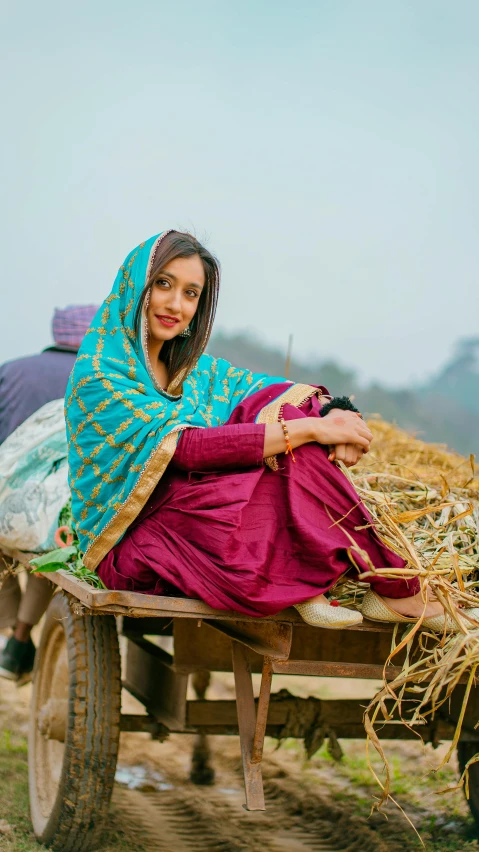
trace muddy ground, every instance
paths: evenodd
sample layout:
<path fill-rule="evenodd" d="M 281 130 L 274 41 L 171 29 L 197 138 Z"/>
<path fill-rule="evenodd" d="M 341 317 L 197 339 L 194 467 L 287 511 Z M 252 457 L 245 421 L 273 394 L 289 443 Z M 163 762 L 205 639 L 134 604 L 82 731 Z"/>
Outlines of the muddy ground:
<path fill-rule="evenodd" d="M 330 852 L 334 850 L 376 852 L 397 852 L 423 848 L 403 816 L 390 804 L 382 814 L 369 815 L 377 788 L 367 768 L 363 741 L 342 741 L 344 757 L 336 763 L 328 753 L 326 745 L 311 761 L 305 761 L 302 744 L 289 739 L 278 749 L 275 740 L 266 741 L 264 771 L 267 808 L 265 813 L 245 812 L 238 738 L 220 737 L 210 739 L 216 778 L 214 786 L 197 787 L 188 780 L 193 737 L 174 735 L 161 744 L 142 734 L 123 734 L 110 821 L 102 850 L 163 852 L 205 850 L 216 852 L 260 852 Z M 444 751 L 444 745 L 434 752 L 414 742 L 387 744 L 392 761 L 395 795 L 422 837 L 426 850 L 479 850 L 479 842 L 462 791 L 438 794 L 444 787 L 452 787 L 458 778 L 455 763 L 436 774 L 430 772 Z M 36 847 L 28 822 L 25 737 L 28 725 L 29 685 L 20 689 L 0 679 L 0 723 L 3 735 L 0 752 L 4 774 L 0 774 L 0 849 L 9 852 L 29 852 Z M 321 698 L 357 695 L 367 699 L 375 685 L 359 681 L 279 677 L 275 688 L 287 687 L 298 695 L 314 694 Z M 210 697 L 224 698 L 233 696 L 232 676 L 216 675 Z M 19 781 L 15 802 L 8 797 L 9 759 Z M 130 696 L 124 694 L 124 711 L 140 712 L 140 705 Z"/>

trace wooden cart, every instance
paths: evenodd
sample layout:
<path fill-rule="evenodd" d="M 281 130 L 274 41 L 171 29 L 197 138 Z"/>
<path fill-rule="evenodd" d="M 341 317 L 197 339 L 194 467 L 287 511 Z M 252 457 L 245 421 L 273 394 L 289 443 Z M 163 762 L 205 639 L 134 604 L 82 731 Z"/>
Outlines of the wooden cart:
<path fill-rule="evenodd" d="M 38 840 L 58 850 L 76 852 L 94 848 L 112 794 L 120 731 L 146 731 L 159 740 L 171 733 L 240 734 L 247 810 L 264 810 L 261 764 L 264 736 L 301 738 L 311 745 L 323 737 L 364 738 L 362 700 L 300 699 L 284 691 L 271 694 L 272 679 L 275 673 L 381 679 L 391 642 L 391 628 L 368 622 L 340 632 L 315 628 L 306 625 L 293 608 L 263 620 L 212 609 L 198 600 L 143 595 L 138 593 L 96 590 L 62 570 L 49 576 L 58 587 L 45 618 L 35 666 L 29 744 L 29 776 L 32 823 Z M 197 673 L 234 671 L 236 701 L 204 699 L 206 679 L 196 701 L 187 699 L 188 677 Z M 465 687 L 458 687 L 450 704 L 430 723 L 416 728 L 424 741 L 436 743 L 452 737 Z M 479 733 L 474 727 L 478 717 L 478 699 L 473 695 L 469 702 L 458 750 L 461 766 L 479 749 Z M 121 714 L 120 695 L 122 685 L 146 707 L 147 715 Z M 409 739 L 416 735 L 396 720 L 382 726 L 383 739 Z M 471 810 L 479 822 L 479 764 L 471 769 Z M 123 682 L 121 675 L 118 629 L 126 646 Z M 252 678 L 252 673 L 262 673 L 259 699 L 254 700 Z M 390 665 L 387 676 L 391 678 L 400 670 Z"/>

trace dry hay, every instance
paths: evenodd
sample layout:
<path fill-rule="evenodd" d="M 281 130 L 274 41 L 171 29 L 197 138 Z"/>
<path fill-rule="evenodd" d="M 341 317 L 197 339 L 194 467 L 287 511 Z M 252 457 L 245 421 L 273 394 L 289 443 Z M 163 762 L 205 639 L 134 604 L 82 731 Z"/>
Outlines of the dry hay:
<path fill-rule="evenodd" d="M 428 443 L 412 436 L 405 431 L 378 418 L 367 421 L 374 437 L 371 451 L 356 469 L 358 475 L 366 471 L 372 475 L 375 471 L 387 475 L 392 474 L 408 477 L 408 473 L 412 475 L 412 479 L 422 481 L 426 486 L 438 489 L 443 493 L 444 486 L 449 490 L 453 488 L 466 489 L 469 496 L 479 498 L 479 476 L 474 476 L 474 457 L 467 458 L 450 450 L 444 445 Z"/>
<path fill-rule="evenodd" d="M 476 683 L 476 670 L 479 665 L 479 624 L 466 615 L 465 608 L 479 605 L 479 480 L 475 474 L 473 457 L 466 459 L 442 446 L 426 443 L 379 419 L 369 422 L 374 435 L 372 449 L 349 474 L 356 489 L 372 515 L 379 535 L 397 553 L 408 562 L 405 569 L 376 569 L 369 562 L 370 572 L 359 576 L 365 582 L 374 571 L 388 577 L 419 575 L 422 588 L 433 590 L 448 612 L 455 612 L 460 632 L 439 636 L 421 628 L 421 618 L 417 624 L 396 626 L 390 655 L 385 665 L 396 663 L 395 656 L 406 649 L 406 658 L 399 676 L 385 683 L 366 710 L 365 721 L 368 743 L 372 743 L 383 759 L 386 771 L 384 781 L 375 776 L 383 791 L 377 808 L 391 795 L 388 763 L 375 727 L 391 719 L 393 713 L 409 725 L 429 721 L 450 696 L 459 682 L 466 683 L 465 696 L 454 739 L 441 765 L 448 761 L 458 741 L 464 710 L 470 690 Z M 346 582 L 341 589 L 341 602 L 359 603 L 366 586 Z M 353 561 L 357 546 L 351 541 L 350 556 Z M 467 787 L 467 771 L 460 781 Z M 362 559 L 369 560 L 361 550 Z M 463 607 L 457 616 L 457 606 Z"/>

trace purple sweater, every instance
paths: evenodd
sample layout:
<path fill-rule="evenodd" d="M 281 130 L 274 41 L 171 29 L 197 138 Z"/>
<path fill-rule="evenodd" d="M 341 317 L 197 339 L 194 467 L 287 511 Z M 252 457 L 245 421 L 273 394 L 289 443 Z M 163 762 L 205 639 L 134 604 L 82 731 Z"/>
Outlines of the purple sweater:
<path fill-rule="evenodd" d="M 68 379 L 76 358 L 76 352 L 67 351 L 52 348 L 35 355 L 8 362 L 0 366 L 0 444 L 20 425 L 32 414 L 48 402 L 64 397 Z"/>

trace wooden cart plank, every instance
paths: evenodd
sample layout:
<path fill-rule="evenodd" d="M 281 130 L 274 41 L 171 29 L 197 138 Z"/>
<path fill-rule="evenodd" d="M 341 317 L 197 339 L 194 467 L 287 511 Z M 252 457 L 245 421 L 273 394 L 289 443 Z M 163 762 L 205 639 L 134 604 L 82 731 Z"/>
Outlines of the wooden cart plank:
<path fill-rule="evenodd" d="M 48 574 L 48 579 L 73 596 L 92 612 L 128 615 L 132 617 L 156 617 L 195 618 L 213 620 L 238 620 L 257 623 L 264 620 L 283 622 L 307 627 L 298 612 L 292 607 L 277 614 L 261 618 L 249 616 L 230 611 L 213 609 L 203 602 L 195 599 L 150 595 L 134 592 L 96 589 L 62 569 Z M 349 632 L 364 631 L 392 633 L 392 626 L 366 621 L 351 628 L 343 628 Z"/>
<path fill-rule="evenodd" d="M 383 680 L 384 673 L 388 681 L 393 680 L 401 674 L 402 668 L 398 666 L 388 665 L 385 670 L 383 664 L 366 664 L 356 663 L 302 660 L 290 659 L 286 661 L 273 660 L 273 674 L 283 674 L 328 677 L 339 677 Z M 464 684 L 468 682 L 469 674 L 464 674 L 458 679 L 458 684 Z M 433 672 L 423 679 L 427 683 L 433 676 Z"/>
<path fill-rule="evenodd" d="M 95 589 L 88 584 L 74 577 L 68 571 L 60 570 L 49 575 L 50 579 L 67 592 L 73 595 L 89 609 L 111 611 L 116 605 L 121 611 L 130 610 L 139 616 L 140 612 L 146 617 L 153 616 L 198 617 L 212 619 L 228 619 L 238 620 L 238 613 L 213 609 L 200 600 L 185 598 L 179 598 L 156 595 L 149 595 L 136 592 Z M 271 618 L 282 621 L 301 621 L 300 615 L 293 610 Z M 249 616 L 241 616 L 242 620 L 249 621 L 259 621 Z"/>
<path fill-rule="evenodd" d="M 146 641 L 134 641 L 128 640 L 126 652 L 126 670 L 123 686 L 143 704 L 149 714 L 171 730 L 180 731 L 185 730 L 186 703 L 188 675 L 176 672 L 171 665 L 171 657 L 161 649 Z"/>
<path fill-rule="evenodd" d="M 292 627 L 293 631 L 291 652 L 285 656 L 293 660 L 308 661 L 326 661 L 330 663 L 340 663 L 380 665 L 388 658 L 391 646 L 391 634 L 374 632 L 366 633 L 354 633 L 320 629 L 306 625 L 283 625 L 277 622 L 260 622 L 254 626 L 256 630 L 274 627 Z M 223 626 L 226 622 L 176 618 L 173 621 L 174 647 L 174 661 L 176 669 L 189 672 L 207 669 L 213 671 L 232 671 L 231 648 L 229 638 L 223 633 L 214 628 L 214 624 Z M 264 647 L 260 653 L 248 652 L 249 662 L 252 672 L 262 672 L 262 656 L 276 656 Z M 128 619 L 126 632 L 130 635 L 135 636 L 135 624 L 137 620 L 144 635 L 148 635 L 148 621 L 156 625 L 156 620 L 148 619 Z M 232 628 L 229 632 L 230 638 L 236 626 L 233 621 L 227 621 Z M 166 621 L 158 619 L 159 625 L 164 629 Z M 401 664 L 402 658 L 394 658 L 394 664 Z M 241 620 L 242 630 L 246 624 Z M 241 639 L 237 632 L 236 637 Z"/>
<path fill-rule="evenodd" d="M 39 557 L 41 553 L 28 552 L 20 551 L 16 549 L 11 549 L 6 547 L 2 544 L 2 553 L 15 561 L 20 563 L 28 567 L 31 559 Z"/>
<path fill-rule="evenodd" d="M 367 664 L 357 663 L 302 660 L 291 659 L 286 661 L 274 660 L 273 665 L 274 674 L 281 674 L 304 675 L 326 677 L 339 677 L 383 680 L 384 666 L 376 664 Z M 401 667 L 389 665 L 386 669 L 386 680 L 392 680 L 402 672 Z"/>
<path fill-rule="evenodd" d="M 246 646 L 258 654 L 277 660 L 287 660 L 290 654 L 292 639 L 292 625 L 269 621 L 263 619 L 254 623 L 250 622 L 236 621 L 221 622 L 218 620 L 211 623 L 210 627 L 226 636 Z"/>

